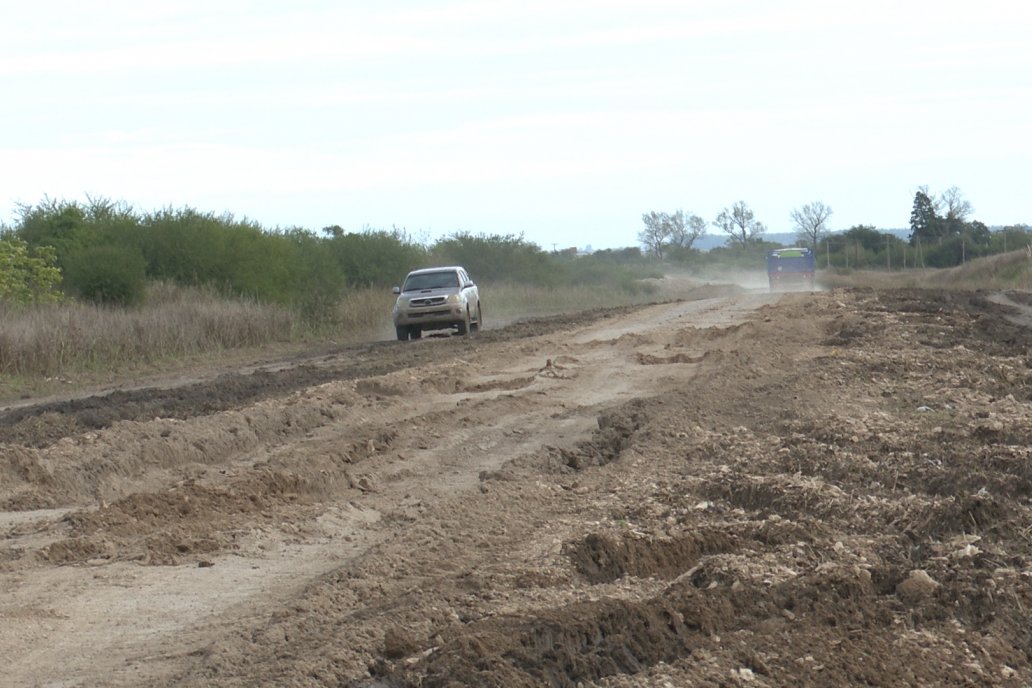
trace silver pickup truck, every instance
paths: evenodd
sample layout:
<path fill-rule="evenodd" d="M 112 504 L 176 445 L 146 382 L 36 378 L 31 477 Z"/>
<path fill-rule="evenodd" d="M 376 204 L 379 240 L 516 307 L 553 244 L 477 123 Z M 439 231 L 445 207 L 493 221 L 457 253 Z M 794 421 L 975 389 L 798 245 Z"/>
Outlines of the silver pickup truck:
<path fill-rule="evenodd" d="M 424 331 L 447 329 L 454 329 L 460 336 L 481 330 L 482 320 L 479 290 L 464 268 L 459 266 L 449 266 L 414 270 L 407 275 L 402 287 L 394 287 L 393 292 L 398 296 L 392 313 L 398 340 L 419 339 Z"/>

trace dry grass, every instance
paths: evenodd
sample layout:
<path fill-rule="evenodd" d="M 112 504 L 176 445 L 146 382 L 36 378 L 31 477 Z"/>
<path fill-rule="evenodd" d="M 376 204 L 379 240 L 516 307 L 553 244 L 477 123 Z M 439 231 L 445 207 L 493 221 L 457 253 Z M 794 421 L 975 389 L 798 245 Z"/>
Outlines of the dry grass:
<path fill-rule="evenodd" d="M 1032 290 L 1032 251 L 1023 249 L 974 260 L 957 267 L 945 269 L 915 269 L 891 272 L 881 271 L 851 271 L 847 273 L 821 272 L 820 279 L 821 285 L 829 288 L 842 287 L 906 287 L 971 290 Z"/>
<path fill-rule="evenodd" d="M 313 332 L 289 309 L 250 301 L 227 299 L 209 291 L 157 284 L 150 288 L 146 305 L 134 310 L 110 309 L 73 302 L 22 310 L 0 304 L 0 382 L 7 384 L 14 378 L 43 378 L 83 371 L 118 371 L 146 364 L 284 343 L 295 343 L 314 338 L 350 341 L 393 338 L 389 315 L 394 298 L 387 289 L 352 290 L 335 309 L 332 323 Z M 552 289 L 521 283 L 495 283 L 481 286 L 487 327 L 527 317 L 683 298 L 703 298 L 715 287 L 684 274 L 640 283 L 641 289 L 631 290 L 617 286 L 568 287 Z M 933 270 L 822 272 L 821 281 L 825 287 L 866 286 L 1006 290 L 1032 290 L 1032 248 L 972 261 L 955 269 Z M 753 284 L 724 275 L 720 282 L 730 281 L 747 288 Z"/>
<path fill-rule="evenodd" d="M 114 309 L 73 302 L 21 310 L 0 305 L 3 326 L 0 330 L 0 373 L 6 377 L 44 377 L 82 370 L 111 369 L 164 359 L 259 345 L 273 341 L 287 341 L 296 334 L 297 322 L 286 309 L 261 305 L 247 301 L 222 299 L 212 293 L 158 285 L 153 290 L 146 306 L 134 310 Z"/>
<path fill-rule="evenodd" d="M 312 331 L 290 309 L 237 299 L 228 299 L 210 291 L 158 283 L 149 288 L 146 305 L 132 310 L 107 308 L 74 302 L 24 309 L 0 305 L 0 389 L 7 397 L 19 389 L 40 389 L 47 378 L 85 378 L 89 372 L 132 372 L 153 364 L 166 369 L 195 360 L 281 344 L 296 344 L 315 339 L 351 342 L 393 338 L 390 311 L 395 297 L 386 289 L 354 289 L 333 309 L 332 322 Z M 488 327 L 524 317 L 643 302 L 657 299 L 655 287 L 633 292 L 617 288 L 570 288 L 555 290 L 519 284 L 496 284 L 481 287 Z"/>
<path fill-rule="evenodd" d="M 577 286 L 552 289 L 535 285 L 507 283 L 497 283 L 482 288 L 481 293 L 486 319 L 495 318 L 510 320 L 525 317 L 550 315 L 599 308 L 652 302 L 657 299 L 655 286 L 643 286 L 640 290 L 631 291 L 617 287 Z"/>
<path fill-rule="evenodd" d="M 0 304 L 0 388 L 33 387 L 48 377 L 73 375 L 87 371 L 121 372 L 156 363 L 171 366 L 201 357 L 223 356 L 230 352 L 322 339 L 353 342 L 394 337 L 389 315 L 394 296 L 386 289 L 352 290 L 335 309 L 332 323 L 313 332 L 290 309 L 237 299 L 227 299 L 209 291 L 159 284 L 150 287 L 146 306 L 133 310 L 111 309 L 71 302 L 22 310 Z M 721 285 L 706 284 L 686 274 L 642 282 L 636 291 L 617 287 L 569 287 L 551 289 L 525 284 L 501 283 L 481 286 L 487 328 L 522 318 L 598 308 L 679 299 L 705 298 Z M 911 287 L 1000 290 L 1032 290 L 1032 250 L 1025 249 L 969 262 L 961 267 L 943 270 L 853 271 L 846 273 L 822 272 L 821 281 L 825 287 Z M 745 289 L 753 285 L 724 276 Z"/>
<path fill-rule="evenodd" d="M 393 335 L 393 327 L 390 322 L 392 308 L 396 298 L 389 290 L 368 288 L 350 291 L 335 309 L 333 336 L 344 341 L 364 341 L 375 338 L 386 331 Z"/>

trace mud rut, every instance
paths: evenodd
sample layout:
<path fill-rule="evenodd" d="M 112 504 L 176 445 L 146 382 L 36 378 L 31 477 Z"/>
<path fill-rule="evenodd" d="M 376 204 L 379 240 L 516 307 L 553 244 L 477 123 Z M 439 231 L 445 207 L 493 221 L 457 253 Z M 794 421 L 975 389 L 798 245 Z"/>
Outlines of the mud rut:
<path fill-rule="evenodd" d="M 0 645 L 9 685 L 679 686 L 684 685 L 1028 685 L 1032 652 L 1032 356 L 1024 297 L 913 291 L 844 291 L 773 297 L 752 293 L 530 322 L 479 336 L 351 347 L 205 380 L 0 410 Z"/>

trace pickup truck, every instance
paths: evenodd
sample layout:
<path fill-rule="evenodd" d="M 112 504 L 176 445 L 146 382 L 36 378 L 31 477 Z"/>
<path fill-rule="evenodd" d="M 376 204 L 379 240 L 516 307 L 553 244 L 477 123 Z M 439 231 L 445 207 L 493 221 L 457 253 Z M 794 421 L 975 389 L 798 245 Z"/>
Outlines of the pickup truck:
<path fill-rule="evenodd" d="M 446 266 L 414 270 L 407 275 L 402 286 L 392 288 L 397 297 L 393 312 L 393 319 L 398 340 L 419 339 L 424 331 L 452 329 L 459 335 L 466 335 L 480 330 L 482 326 L 482 314 L 478 287 L 462 266 Z"/>

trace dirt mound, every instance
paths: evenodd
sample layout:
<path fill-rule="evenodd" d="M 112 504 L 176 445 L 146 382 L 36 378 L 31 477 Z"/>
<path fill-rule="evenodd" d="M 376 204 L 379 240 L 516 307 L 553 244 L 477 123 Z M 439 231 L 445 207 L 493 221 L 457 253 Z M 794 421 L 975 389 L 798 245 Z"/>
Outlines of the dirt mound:
<path fill-rule="evenodd" d="M 617 538 L 599 534 L 591 534 L 583 539 L 567 545 L 564 549 L 578 572 L 590 583 L 610 582 L 626 576 L 669 578 L 674 578 L 691 569 L 703 555 L 732 550 L 737 546 L 735 539 L 723 532 L 686 533 L 673 537 L 652 537 L 643 535 L 627 536 Z"/>
<path fill-rule="evenodd" d="M 236 535 L 257 528 L 275 528 L 273 511 L 308 501 L 308 496 L 318 488 L 299 476 L 263 470 L 224 488 L 211 488 L 190 481 L 162 493 L 136 493 L 96 509 L 72 511 L 62 519 L 69 536 L 40 549 L 38 556 L 41 560 L 60 565 L 80 563 L 93 559 L 136 561 L 152 565 L 177 565 L 187 558 L 224 549 L 233 549 Z"/>
<path fill-rule="evenodd" d="M 588 467 L 604 465 L 618 458 L 623 449 L 629 444 L 635 432 L 641 425 L 645 416 L 645 403 L 636 401 L 624 407 L 603 413 L 597 420 L 598 428 L 589 441 L 580 443 L 573 449 L 559 448 L 562 464 L 577 470 Z"/>
<path fill-rule="evenodd" d="M 440 686 L 465 685 L 509 687 L 553 686 L 567 688 L 615 674 L 636 674 L 644 667 L 689 656 L 698 634 L 719 629 L 721 617 L 731 610 L 729 604 L 691 604 L 692 600 L 682 599 L 680 608 L 664 600 L 652 600 L 640 603 L 610 599 L 576 605 L 523 618 L 498 618 L 482 621 L 443 637 L 444 646 L 410 669 L 406 666 L 393 669 L 382 665 L 372 670 L 396 686 Z"/>

